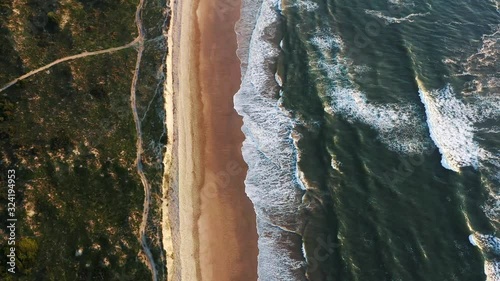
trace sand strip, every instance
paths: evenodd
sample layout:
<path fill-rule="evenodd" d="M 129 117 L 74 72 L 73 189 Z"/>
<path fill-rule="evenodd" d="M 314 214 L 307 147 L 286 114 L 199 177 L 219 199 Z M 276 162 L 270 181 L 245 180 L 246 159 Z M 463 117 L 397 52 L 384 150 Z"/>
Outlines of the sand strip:
<path fill-rule="evenodd" d="M 173 280 L 200 280 L 237 281 L 257 280 L 257 236 L 253 206 L 244 191 L 244 180 L 247 168 L 241 156 L 241 144 L 243 140 L 241 129 L 242 121 L 233 108 L 233 96 L 239 88 L 241 75 L 239 61 L 236 55 L 237 44 L 234 26 L 239 17 L 240 2 L 236 0 L 184 0 L 174 4 L 173 37 L 173 54 L 173 83 L 174 94 L 173 103 L 176 135 L 177 139 L 173 141 L 178 158 L 179 248 L 178 253 L 174 257 L 179 268 L 173 269 L 177 277 Z"/>

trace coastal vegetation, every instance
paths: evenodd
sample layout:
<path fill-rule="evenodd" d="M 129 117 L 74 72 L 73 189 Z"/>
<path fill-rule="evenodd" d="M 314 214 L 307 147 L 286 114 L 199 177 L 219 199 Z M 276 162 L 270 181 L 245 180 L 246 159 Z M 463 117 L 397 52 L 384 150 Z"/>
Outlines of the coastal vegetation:
<path fill-rule="evenodd" d="M 0 94 L 0 177 L 5 183 L 8 168 L 17 171 L 16 198 L 18 224 L 16 245 L 17 271 L 15 277 L 6 271 L 6 255 L 0 255 L 0 280 L 151 280 L 151 273 L 145 263 L 138 232 L 142 217 L 144 191 L 136 169 L 136 132 L 130 104 L 130 87 L 135 66 L 136 52 L 132 47 L 115 52 L 64 62 L 17 83 Z M 73 0 L 51 1 L 31 0 L 5 1 L 0 2 L 0 36 L 5 44 L 0 45 L 0 86 L 30 71 L 62 58 L 80 53 L 122 46 L 134 40 L 138 36 L 134 17 L 138 1 L 95 1 Z M 151 203 L 147 239 L 158 268 L 159 278 L 164 277 L 161 229 L 150 225 L 161 220 L 159 208 L 161 203 L 161 157 L 165 139 L 162 93 L 165 47 L 162 31 L 168 16 L 165 2 L 151 0 L 144 8 L 150 17 L 146 25 L 147 35 L 138 88 L 137 111 L 143 119 L 142 126 L 145 151 L 142 164 L 152 188 L 153 198 Z M 1 193 L 0 198 L 0 220 L 6 222 L 7 193 Z M 6 238 L 4 230 L 0 230 L 2 240 Z"/>

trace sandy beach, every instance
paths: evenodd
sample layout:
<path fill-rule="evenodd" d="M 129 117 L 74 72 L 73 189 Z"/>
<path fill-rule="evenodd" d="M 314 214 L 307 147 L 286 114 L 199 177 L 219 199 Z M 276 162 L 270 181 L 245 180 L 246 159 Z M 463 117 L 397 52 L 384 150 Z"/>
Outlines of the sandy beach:
<path fill-rule="evenodd" d="M 244 181 L 247 168 L 240 153 L 243 137 L 241 130 L 242 121 L 233 108 L 233 97 L 239 87 L 241 78 L 239 61 L 236 55 L 236 37 L 234 26 L 239 17 L 240 9 L 240 1 L 226 0 L 185 0 L 174 3 L 171 47 L 172 69 L 177 72 L 172 73 L 172 107 L 174 122 L 170 124 L 174 130 L 171 135 L 174 139 L 171 153 L 177 156 L 178 161 L 174 168 L 177 175 L 173 181 L 177 187 L 178 213 L 178 222 L 171 222 L 173 240 L 174 244 L 171 255 L 175 261 L 173 266 L 169 266 L 169 280 L 257 280 L 257 236 L 253 206 L 244 191 Z M 177 216 L 169 214 L 171 221 Z"/>

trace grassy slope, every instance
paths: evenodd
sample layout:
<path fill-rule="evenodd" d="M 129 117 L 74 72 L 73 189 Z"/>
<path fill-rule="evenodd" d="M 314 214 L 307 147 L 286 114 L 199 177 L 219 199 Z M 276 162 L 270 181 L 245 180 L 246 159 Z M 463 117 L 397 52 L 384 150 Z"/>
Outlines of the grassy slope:
<path fill-rule="evenodd" d="M 0 133 L 1 179 L 5 183 L 6 169 L 14 167 L 19 178 L 17 183 L 18 219 L 18 252 L 23 255 L 18 262 L 20 272 L 14 280 L 150 280 L 150 273 L 141 260 L 141 248 L 137 238 L 144 193 L 135 169 L 135 131 L 129 103 L 131 78 L 136 56 L 135 50 L 129 49 L 117 53 L 85 58 L 55 66 L 45 73 L 38 74 L 0 94 Z M 0 49 L 0 85 L 21 74 L 59 58 L 81 52 L 120 46 L 132 41 L 136 35 L 134 16 L 136 1 L 84 1 L 0 0 L 0 34 L 2 43 Z M 144 158 L 147 175 L 153 184 L 154 198 L 160 198 L 161 170 L 161 153 L 164 141 L 162 118 L 163 114 L 161 88 L 162 77 L 158 75 L 165 50 L 161 40 L 148 44 L 141 72 L 138 103 L 140 116 L 147 112 L 143 125 L 145 144 L 151 145 Z M 161 35 L 161 27 L 165 16 L 161 13 L 165 3 L 152 1 L 147 7 L 149 39 Z M 162 259 L 158 237 L 160 230 L 151 225 L 148 232 L 157 264 L 161 267 Z M 155 199 L 150 222 L 157 221 L 159 201 Z M 9 281 L 4 268 L 0 268 L 0 279 Z M 6 206 L 6 194 L 1 193 L 1 208 Z M 0 267 L 5 266 L 5 254 L 0 255 Z M 0 221 L 5 222 L 5 211 L 0 209 Z M 78 249 L 84 249 L 81 256 L 74 255 Z"/>

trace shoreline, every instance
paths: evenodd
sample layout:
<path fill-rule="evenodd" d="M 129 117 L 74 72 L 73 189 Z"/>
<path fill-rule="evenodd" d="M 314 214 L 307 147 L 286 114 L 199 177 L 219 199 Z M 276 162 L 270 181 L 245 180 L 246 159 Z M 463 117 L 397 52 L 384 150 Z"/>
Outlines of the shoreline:
<path fill-rule="evenodd" d="M 233 96 L 239 90 L 241 79 L 240 62 L 236 54 L 237 45 L 235 25 L 240 16 L 240 1 L 208 0 L 188 0 L 184 2 L 174 2 L 169 37 L 168 71 L 172 71 L 165 87 L 167 118 L 166 123 L 169 130 L 169 143 L 165 157 L 166 179 L 164 211 L 164 239 L 172 241 L 164 244 L 170 263 L 168 267 L 168 280 L 257 280 L 257 233 L 255 213 L 252 203 L 246 195 L 244 182 L 247 168 L 242 156 L 241 149 L 244 137 L 241 131 L 242 119 L 234 109 Z"/>

